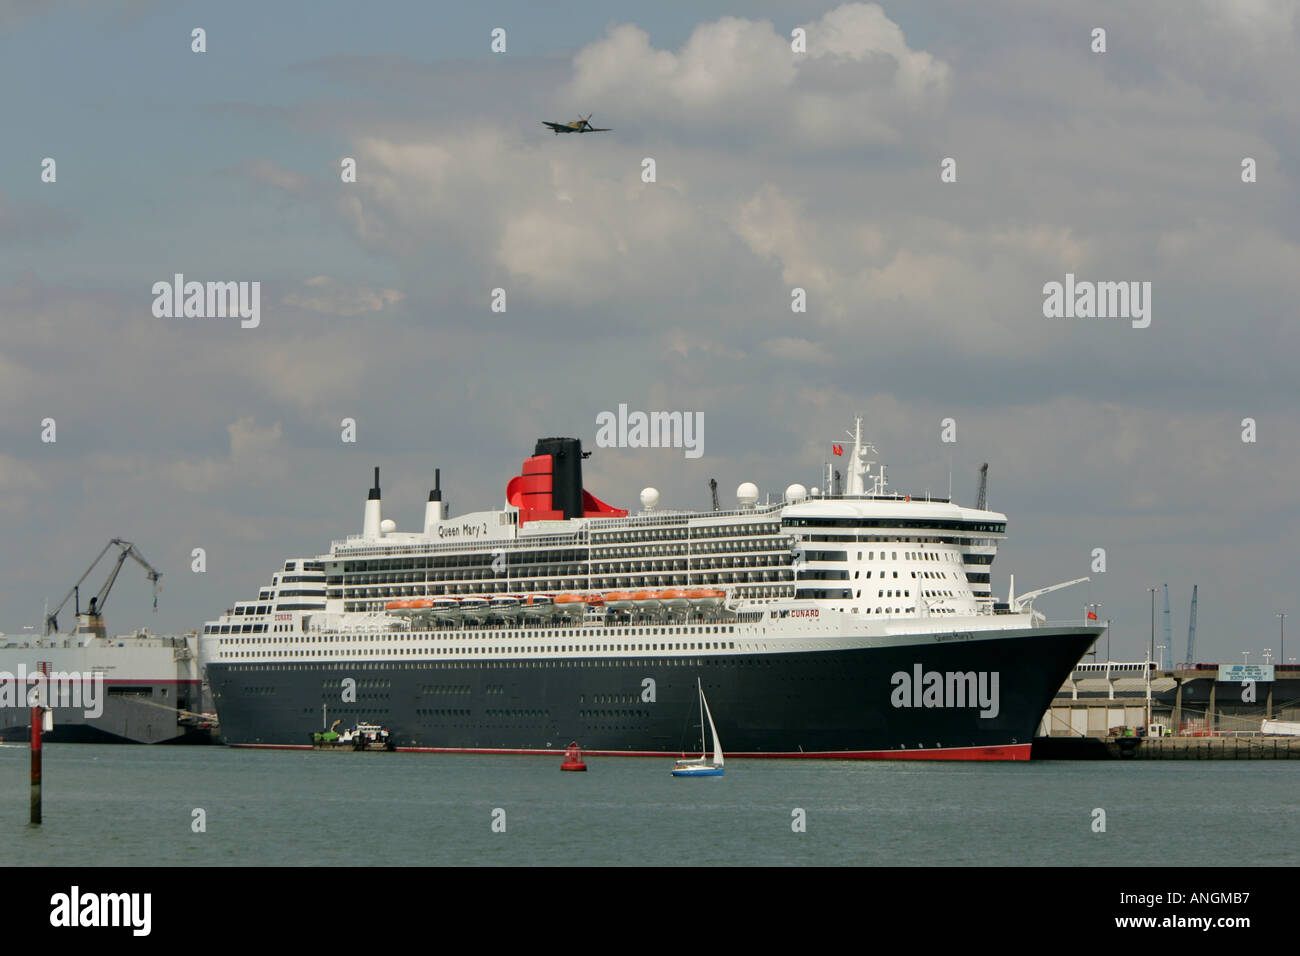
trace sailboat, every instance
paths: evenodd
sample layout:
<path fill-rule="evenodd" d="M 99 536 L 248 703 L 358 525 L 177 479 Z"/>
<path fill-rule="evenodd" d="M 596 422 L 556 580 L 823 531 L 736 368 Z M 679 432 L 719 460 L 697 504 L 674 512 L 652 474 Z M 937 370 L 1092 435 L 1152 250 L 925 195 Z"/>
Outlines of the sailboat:
<path fill-rule="evenodd" d="M 701 711 L 701 757 L 697 759 L 683 759 L 676 761 L 671 773 L 676 777 L 724 776 L 724 757 L 713 721 L 699 679 L 697 679 Z M 713 744 L 713 752 L 712 761 L 708 760 L 704 737 L 704 728 L 706 717 Z"/>

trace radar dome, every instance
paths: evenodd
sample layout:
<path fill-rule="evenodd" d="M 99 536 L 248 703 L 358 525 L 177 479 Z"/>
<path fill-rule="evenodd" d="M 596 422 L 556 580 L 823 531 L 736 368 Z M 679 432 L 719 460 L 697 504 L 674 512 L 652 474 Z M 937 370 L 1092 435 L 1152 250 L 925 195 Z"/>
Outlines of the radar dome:
<path fill-rule="evenodd" d="M 738 486 L 736 494 L 739 501 L 742 506 L 752 506 L 757 502 L 759 495 L 758 487 L 753 482 L 744 482 Z"/>
<path fill-rule="evenodd" d="M 807 489 L 801 484 L 795 483 L 788 486 L 785 492 L 785 497 L 788 502 L 795 503 L 799 502 L 805 499 L 807 495 Z"/>
<path fill-rule="evenodd" d="M 396 530 L 396 522 L 392 519 L 383 519 L 380 525 L 380 530 L 382 534 L 390 534 Z"/>
<path fill-rule="evenodd" d="M 660 500 L 660 493 L 655 487 L 646 487 L 640 493 L 640 501 L 644 510 L 652 510 L 657 506 Z"/>
<path fill-rule="evenodd" d="M 821 490 L 816 486 L 811 487 L 811 495 L 815 497 L 819 495 Z"/>

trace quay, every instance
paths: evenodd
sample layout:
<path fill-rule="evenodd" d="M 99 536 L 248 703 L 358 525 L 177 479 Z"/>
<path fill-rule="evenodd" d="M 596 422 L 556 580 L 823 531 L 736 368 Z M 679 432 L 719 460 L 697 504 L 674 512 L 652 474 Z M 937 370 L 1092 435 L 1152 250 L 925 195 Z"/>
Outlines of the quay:
<path fill-rule="evenodd" d="M 1064 682 L 1042 719 L 1034 741 L 1033 756 L 1037 759 L 1166 759 L 1201 760 L 1300 759 L 1300 735 L 1283 736 L 1262 732 L 1282 724 L 1300 725 L 1300 666 L 1195 664 L 1160 671 L 1153 662 L 1081 662 Z"/>

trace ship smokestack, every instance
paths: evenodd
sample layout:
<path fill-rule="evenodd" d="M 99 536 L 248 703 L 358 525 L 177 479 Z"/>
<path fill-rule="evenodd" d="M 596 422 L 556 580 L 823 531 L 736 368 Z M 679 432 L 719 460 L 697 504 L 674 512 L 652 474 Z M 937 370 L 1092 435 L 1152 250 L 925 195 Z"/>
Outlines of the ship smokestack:
<path fill-rule="evenodd" d="M 381 494 L 379 482 L 379 468 L 377 465 L 374 470 L 374 485 L 369 491 L 365 507 L 362 536 L 367 540 L 376 540 L 380 538 L 381 522 Z"/>
<path fill-rule="evenodd" d="M 424 528 L 427 535 L 432 534 L 434 528 L 444 517 L 444 506 L 442 502 L 442 495 L 440 485 L 440 469 L 435 469 L 435 487 L 430 491 L 426 505 Z"/>
<path fill-rule="evenodd" d="M 588 453 L 582 452 L 580 438 L 551 437 L 537 440 L 534 455 L 551 455 L 553 461 L 551 491 L 552 510 L 562 512 L 564 520 L 584 516 L 583 499 L 582 460 Z"/>

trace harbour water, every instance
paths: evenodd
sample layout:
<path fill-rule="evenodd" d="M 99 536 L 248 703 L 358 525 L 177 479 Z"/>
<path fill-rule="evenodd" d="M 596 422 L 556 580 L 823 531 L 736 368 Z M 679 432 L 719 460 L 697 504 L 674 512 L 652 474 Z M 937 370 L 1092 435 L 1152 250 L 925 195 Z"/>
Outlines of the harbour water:
<path fill-rule="evenodd" d="M 346 753 L 66 744 L 45 748 L 44 826 L 28 826 L 28 750 L 21 746 L 0 746 L 0 865 L 603 865 L 1080 865 L 1235 866 L 1300 864 L 1300 767 L 1292 762 L 1044 762 L 983 764 L 769 760 L 729 760 L 723 778 L 677 779 L 668 774 L 672 761 L 646 758 L 589 758 L 587 773 L 560 773 L 561 757 Z M 806 832 L 795 832 L 796 808 L 806 813 Z M 1105 810 L 1105 832 L 1093 832 L 1097 809 Z M 195 810 L 203 810 L 204 832 L 194 832 Z"/>

